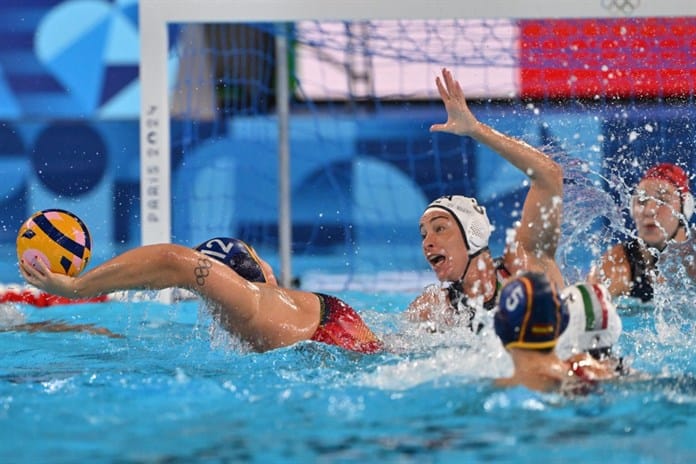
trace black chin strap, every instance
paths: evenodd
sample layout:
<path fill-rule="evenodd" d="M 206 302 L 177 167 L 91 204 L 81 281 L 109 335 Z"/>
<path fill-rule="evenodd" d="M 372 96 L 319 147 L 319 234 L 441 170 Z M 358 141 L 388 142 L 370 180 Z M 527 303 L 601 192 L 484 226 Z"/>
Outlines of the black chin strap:
<path fill-rule="evenodd" d="M 473 259 L 481 254 L 486 251 L 489 251 L 489 247 L 487 246 L 483 248 L 470 255 L 467 264 L 463 273 L 459 280 L 452 282 L 448 288 L 448 292 L 450 297 L 450 301 L 454 301 L 454 299 L 458 299 L 466 296 L 463 289 L 463 283 Z"/>
<path fill-rule="evenodd" d="M 674 239 L 679 231 L 683 226 L 683 223 L 681 219 L 677 227 L 673 233 L 671 235 L 665 242 L 664 246 L 660 248 L 655 247 L 660 253 L 664 251 L 665 247 L 666 248 L 670 241 L 674 240 Z M 689 233 L 688 228 L 685 227 L 687 234 Z"/>
<path fill-rule="evenodd" d="M 461 278 L 457 281 L 451 283 L 447 289 L 447 291 L 451 306 L 454 310 L 456 314 L 460 314 L 460 303 L 463 303 L 464 308 L 468 317 L 468 326 L 473 332 L 478 333 L 482 330 L 484 324 L 480 323 L 474 328 L 474 319 L 476 312 L 476 308 L 469 304 L 469 300 L 463 288 L 463 282 L 468 272 L 471 263 L 473 259 L 489 249 L 488 247 L 485 247 L 470 255 L 469 259 Z M 489 309 L 484 305 L 485 309 Z"/>
<path fill-rule="evenodd" d="M 688 221 L 685 221 L 686 216 L 684 214 L 684 198 L 680 193 L 680 203 L 681 205 L 678 225 L 674 232 L 671 235 L 665 242 L 665 245 L 657 251 L 662 252 L 666 248 L 668 243 L 674 239 L 679 231 L 680 228 L 684 227 L 688 239 L 690 235 L 690 231 L 688 225 Z"/>
<path fill-rule="evenodd" d="M 473 259 L 481 254 L 486 251 L 490 251 L 488 246 L 482 248 L 474 253 L 470 255 L 466 266 L 464 271 L 457 283 L 458 283 L 460 287 L 464 280 L 464 279 L 468 272 L 471 263 Z"/>

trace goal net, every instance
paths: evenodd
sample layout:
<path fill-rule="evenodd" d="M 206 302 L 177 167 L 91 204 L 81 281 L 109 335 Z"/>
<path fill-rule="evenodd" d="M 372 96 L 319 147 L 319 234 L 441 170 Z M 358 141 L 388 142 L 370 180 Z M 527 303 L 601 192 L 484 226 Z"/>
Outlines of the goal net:
<path fill-rule="evenodd" d="M 141 125 L 141 214 L 143 243 L 172 241 L 194 246 L 213 236 L 236 236 L 249 242 L 281 272 L 284 283 L 296 275 L 311 289 L 373 289 L 413 290 L 433 279 L 421 252 L 418 220 L 426 205 L 437 196 L 456 193 L 476 197 L 487 207 L 494 229 L 491 245 L 494 255 L 502 252 L 506 231 L 517 218 L 526 187 L 525 176 L 493 153 L 465 138 L 429 133 L 430 124 L 444 122 L 445 114 L 433 81 L 443 67 L 451 68 L 461 84 L 477 117 L 497 129 L 541 147 L 563 164 L 567 178 L 565 220 L 560 257 L 568 274 L 582 275 L 588 264 L 617 234 L 628 231 L 624 185 L 631 185 L 646 164 L 659 159 L 692 166 L 694 88 L 696 84 L 696 3 L 690 1 L 594 0 L 585 2 L 531 1 L 484 2 L 471 9 L 462 1 L 302 1 L 140 0 L 142 112 Z"/>

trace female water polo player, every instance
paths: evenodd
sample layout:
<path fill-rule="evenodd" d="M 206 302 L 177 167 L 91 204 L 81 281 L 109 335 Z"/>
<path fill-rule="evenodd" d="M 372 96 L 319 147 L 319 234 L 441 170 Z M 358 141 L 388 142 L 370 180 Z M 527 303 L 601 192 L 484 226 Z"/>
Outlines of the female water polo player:
<path fill-rule="evenodd" d="M 476 199 L 455 195 L 438 198 L 427 206 L 419 222 L 424 255 L 440 282 L 451 284 L 445 293 L 449 313 L 462 314 L 469 323 L 478 304 L 472 304 L 478 299 L 488 309 L 494 308 L 500 285 L 506 278 L 524 271 L 543 272 L 555 286 L 563 287 L 563 279 L 555 258 L 559 238 L 562 214 L 563 174 L 561 167 L 546 155 L 525 143 L 502 134 L 477 120 L 469 109 L 460 85 L 446 68 L 435 81 L 447 112 L 447 121 L 443 124 L 434 124 L 429 130 L 470 137 L 486 145 L 529 177 L 530 185 L 522 210 L 520 219 L 507 243 L 502 257 L 494 260 L 488 248 L 491 226 L 484 207 L 478 205 Z M 414 321 L 441 319 L 434 311 L 439 307 L 437 300 L 443 298 L 439 293 L 425 292 L 409 306 L 407 314 Z"/>
<path fill-rule="evenodd" d="M 568 325 L 569 315 L 567 301 L 561 298 L 555 285 L 551 283 L 544 273 L 525 272 L 507 282 L 501 289 L 499 305 L 494 315 L 495 332 L 512 359 L 515 372 L 509 377 L 496 379 L 496 386 L 507 387 L 521 385 L 533 390 L 544 391 L 560 391 L 570 393 L 586 393 L 600 380 L 606 380 L 613 377 L 613 373 L 608 373 L 597 361 L 590 357 L 581 361 L 564 361 L 557 356 L 554 350 L 559 338 Z"/>
<path fill-rule="evenodd" d="M 595 377 L 605 379 L 628 374 L 630 370 L 622 358 L 617 355 L 615 348 L 623 329 L 622 321 L 606 287 L 596 283 L 592 284 L 583 282 L 572 285 L 564 289 L 560 294 L 568 310 L 569 318 L 568 326 L 562 333 L 557 342 L 555 350 L 559 358 L 572 363 L 576 363 L 592 373 Z"/>
<path fill-rule="evenodd" d="M 203 243 L 194 249 L 174 244 L 163 244 L 143 246 L 126 252 L 77 277 L 52 273 L 40 259 L 32 263 L 20 261 L 20 270 L 27 282 L 49 293 L 71 298 L 80 298 L 105 294 L 120 290 L 143 289 L 185 288 L 207 300 L 214 319 L 223 327 L 259 352 L 291 345 L 302 340 L 313 340 L 364 353 L 374 353 L 382 349 L 382 343 L 349 305 L 335 297 L 293 289 L 278 287 L 269 265 L 258 257 L 251 247 L 238 239 L 216 238 Z"/>
<path fill-rule="evenodd" d="M 680 167 L 669 163 L 662 163 L 648 169 L 638 184 L 631 200 L 631 214 L 636 223 L 637 237 L 616 245 L 603 255 L 598 265 L 593 267 L 588 280 L 606 284 L 613 296 L 621 295 L 638 298 L 645 302 L 651 301 L 654 293 L 654 284 L 658 281 L 657 268 L 658 258 L 668 249 L 674 250 L 679 256 L 682 265 L 692 279 L 696 281 L 696 254 L 688 223 L 694 211 L 694 200 L 690 191 L 688 177 Z"/>

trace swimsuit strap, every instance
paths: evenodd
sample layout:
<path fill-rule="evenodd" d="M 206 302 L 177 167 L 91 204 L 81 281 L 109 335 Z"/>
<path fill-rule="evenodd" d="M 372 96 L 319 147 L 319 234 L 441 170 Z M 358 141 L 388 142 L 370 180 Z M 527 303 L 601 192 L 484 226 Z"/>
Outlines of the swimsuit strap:
<path fill-rule="evenodd" d="M 471 304 L 463 289 L 461 280 L 451 284 L 447 289 L 448 297 L 452 310 L 458 315 L 465 313 L 468 315 L 468 327 L 478 333 L 484 327 L 480 324 L 474 329 L 473 324 L 473 320 L 476 314 L 477 307 Z M 493 295 L 483 303 L 483 308 L 488 311 L 496 308 L 498 296 L 502 287 L 503 283 L 510 275 L 509 271 L 505 267 L 501 258 L 494 259 L 496 278 L 496 287 Z"/>
<path fill-rule="evenodd" d="M 329 316 L 329 312 L 327 309 L 326 299 L 331 296 L 321 293 L 314 293 L 318 298 L 320 302 L 320 326 L 325 325 L 328 320 Z"/>
<path fill-rule="evenodd" d="M 447 290 L 450 305 L 454 312 L 458 315 L 465 313 L 469 315 L 469 320 L 473 319 L 476 309 L 470 302 L 462 287 L 461 281 L 450 284 Z"/>
<path fill-rule="evenodd" d="M 642 251 L 642 245 L 638 239 L 633 239 L 628 242 L 622 244 L 630 267 L 632 287 L 631 288 L 630 296 L 641 299 L 645 303 L 653 299 L 654 291 L 650 276 L 648 272 L 649 263 L 644 258 Z"/>

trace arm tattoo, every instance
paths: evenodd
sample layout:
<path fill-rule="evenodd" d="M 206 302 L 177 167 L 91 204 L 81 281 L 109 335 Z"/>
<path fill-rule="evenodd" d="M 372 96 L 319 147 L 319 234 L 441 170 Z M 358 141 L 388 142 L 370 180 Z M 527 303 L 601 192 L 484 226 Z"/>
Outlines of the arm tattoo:
<path fill-rule="evenodd" d="M 194 273 L 196 280 L 197 285 L 201 287 L 205 285 L 206 279 L 210 273 L 209 269 L 212 267 L 212 262 L 207 258 L 198 258 L 198 265 L 194 269 Z"/>

